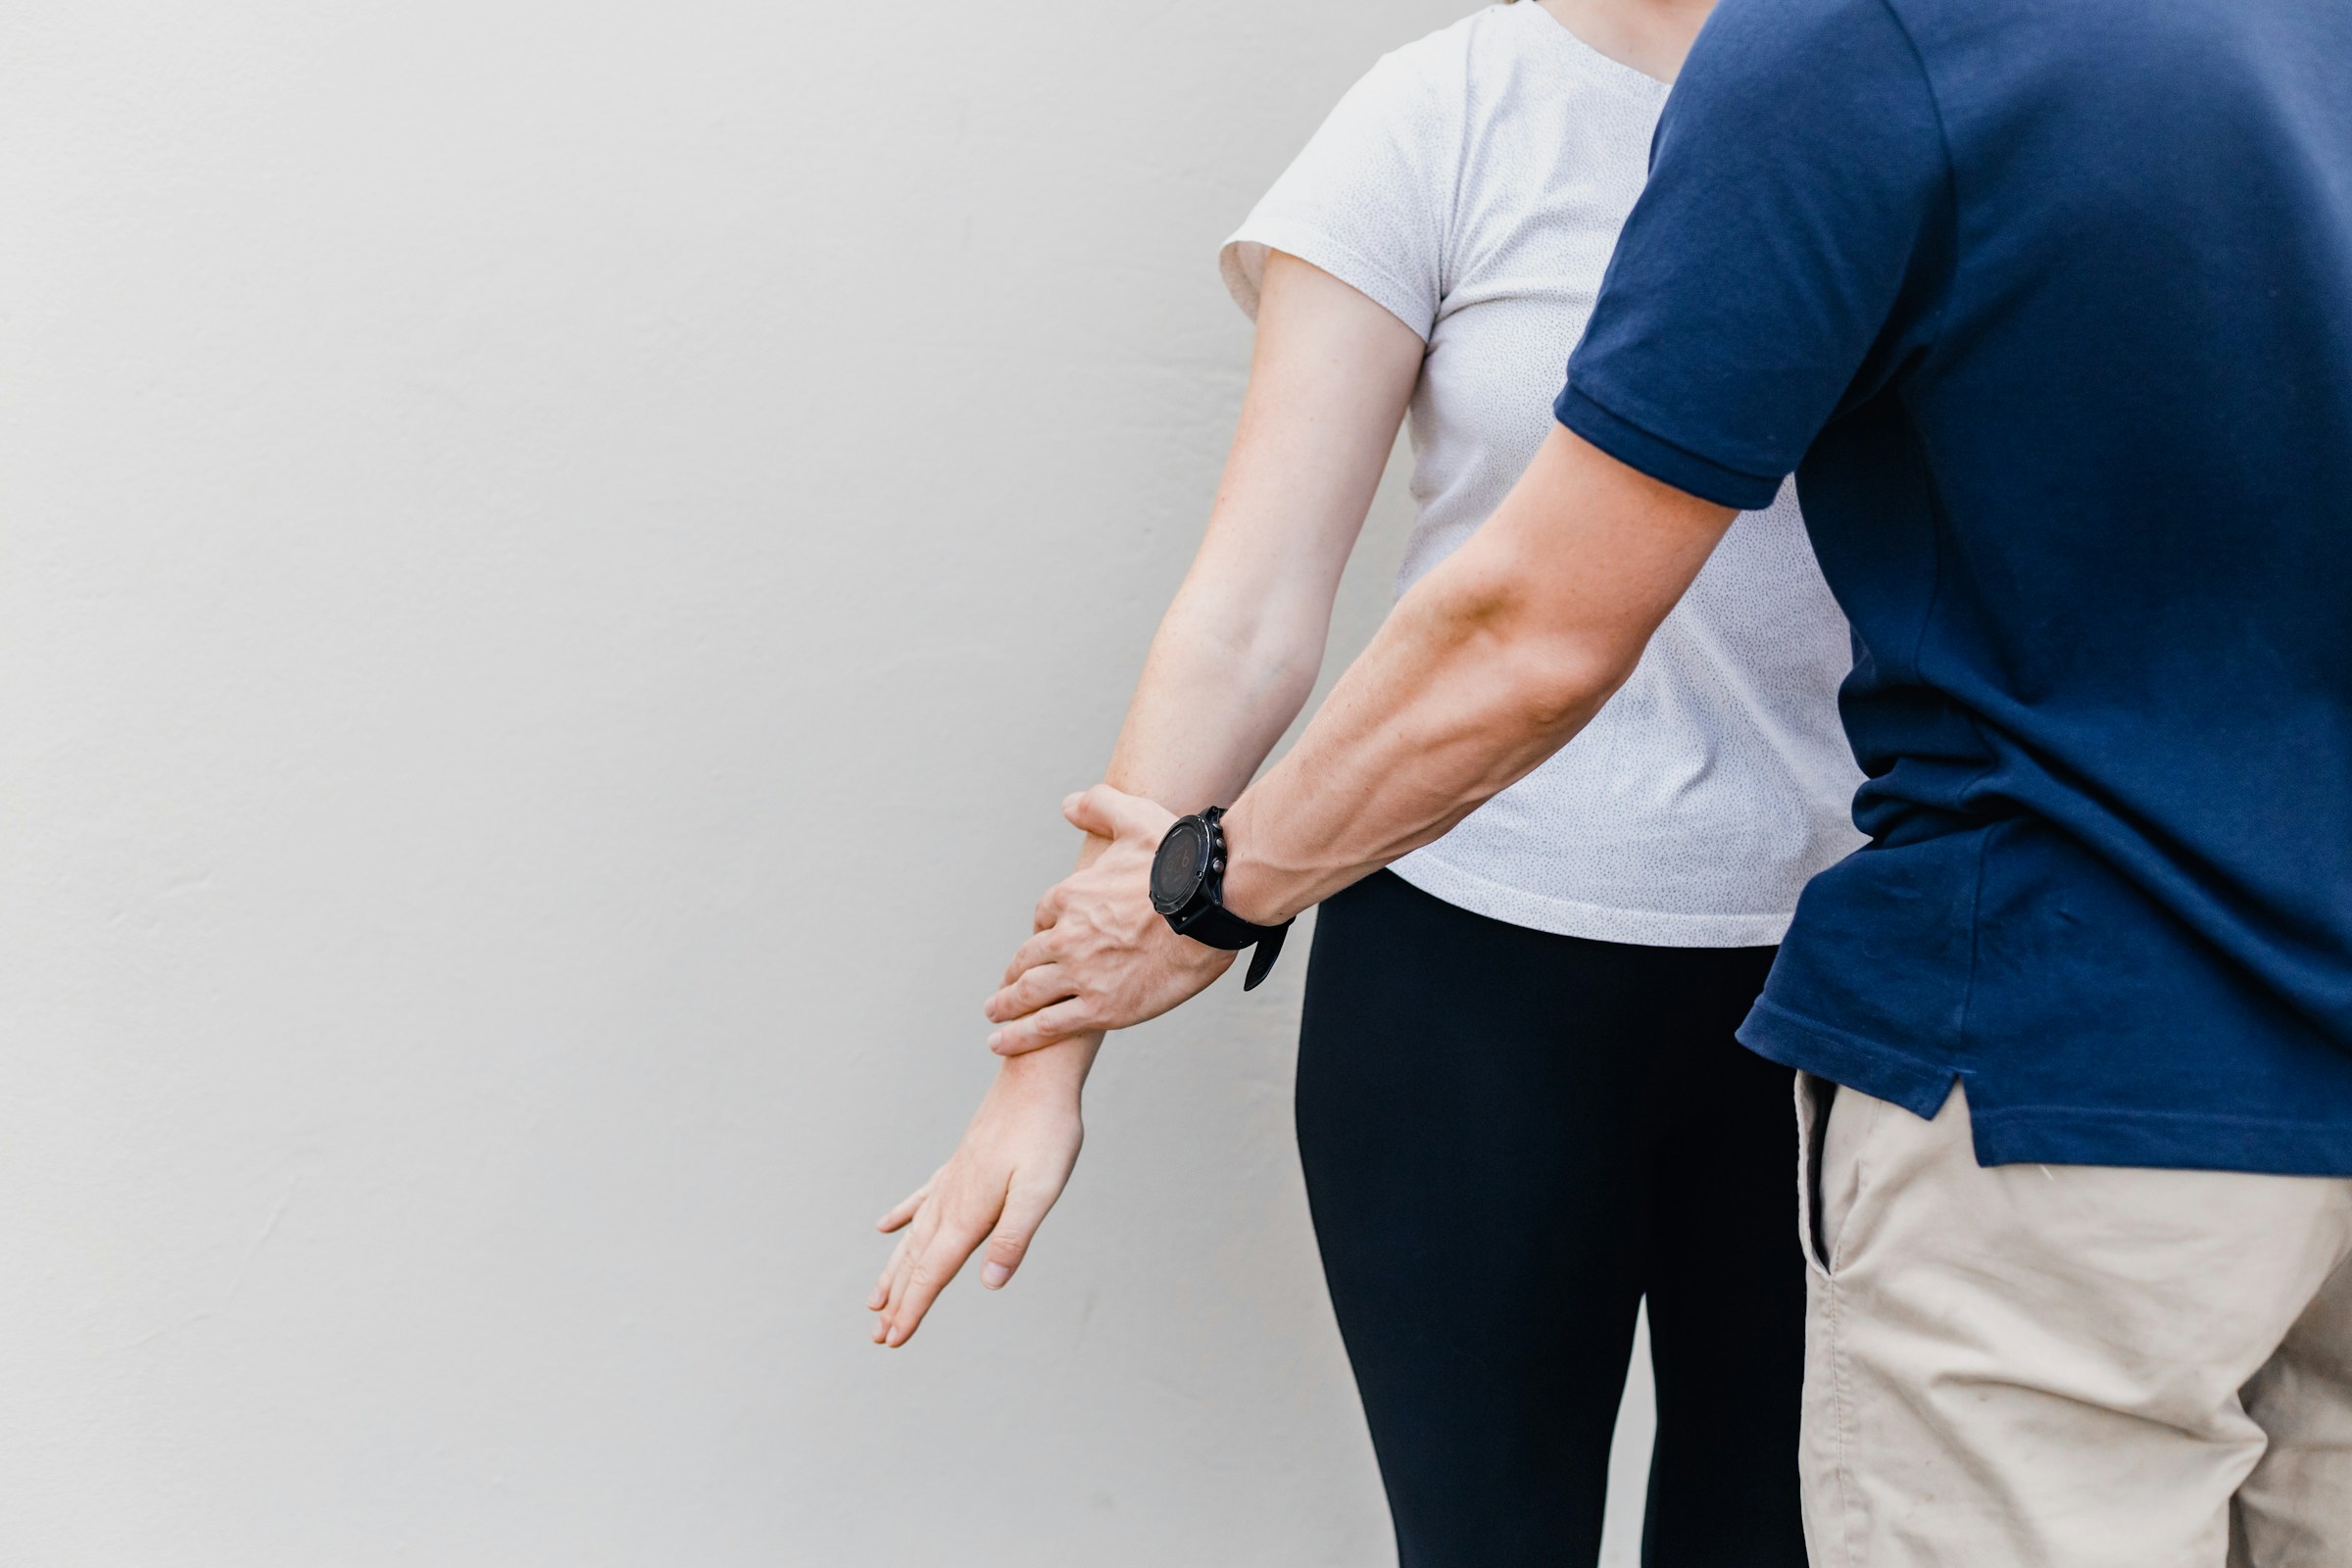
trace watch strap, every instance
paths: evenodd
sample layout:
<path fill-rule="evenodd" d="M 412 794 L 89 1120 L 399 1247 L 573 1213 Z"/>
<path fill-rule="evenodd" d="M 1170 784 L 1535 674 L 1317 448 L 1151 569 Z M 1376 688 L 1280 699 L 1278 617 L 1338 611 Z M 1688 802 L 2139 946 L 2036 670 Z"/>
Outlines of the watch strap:
<path fill-rule="evenodd" d="M 1244 991 L 1253 990 L 1267 977 L 1280 954 L 1292 922 L 1286 921 L 1282 925 L 1271 928 L 1256 928 L 1267 931 L 1256 943 L 1249 965 L 1244 984 Z"/>
<path fill-rule="evenodd" d="M 1193 907 L 1169 922 L 1179 933 L 1207 946 L 1227 951 L 1239 951 L 1260 941 L 1266 928 L 1252 924 L 1205 897 L 1197 901 Z"/>
<path fill-rule="evenodd" d="M 1245 991 L 1254 989 L 1270 971 L 1281 951 L 1292 921 L 1269 927 L 1251 923 L 1216 904 L 1204 900 L 1188 914 L 1169 922 L 1180 934 L 1213 948 L 1231 952 L 1255 947 L 1244 984 Z"/>
<path fill-rule="evenodd" d="M 1292 920 L 1273 927 L 1252 923 L 1223 906 L 1221 900 L 1225 850 L 1221 821 L 1224 808 L 1212 806 L 1200 814 L 1207 832 L 1208 860 L 1200 885 L 1185 909 L 1165 916 L 1175 932 L 1218 950 L 1235 951 L 1255 947 L 1245 980 L 1244 991 L 1255 989 L 1264 979 L 1280 955 Z"/>

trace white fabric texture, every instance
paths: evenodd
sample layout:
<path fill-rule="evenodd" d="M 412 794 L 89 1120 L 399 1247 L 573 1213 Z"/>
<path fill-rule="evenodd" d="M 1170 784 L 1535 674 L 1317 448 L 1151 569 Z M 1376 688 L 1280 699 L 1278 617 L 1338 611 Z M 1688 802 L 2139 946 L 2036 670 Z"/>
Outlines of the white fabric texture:
<path fill-rule="evenodd" d="M 1340 277 L 1398 317 L 1429 344 L 1408 419 L 1419 515 L 1396 584 L 1400 595 L 1471 534 L 1502 499 L 1552 428 L 1550 409 L 1646 170 L 1648 145 L 1667 86 L 1593 51 L 1533 1 L 1491 7 L 1384 58 L 1350 90 L 1224 248 L 1220 267 L 1235 299 L 1253 316 L 1267 252 L 1280 249 Z M 1422 890 L 1478 913 L 1553 933 L 1648 946 L 1744 946 L 1778 942 L 1805 880 L 1862 844 L 1849 813 L 1859 775 L 1838 724 L 1834 693 L 1852 663 L 1848 631 L 1811 554 L 1791 486 L 1767 511 L 1742 514 L 1654 639 L 1633 677 L 1572 744 L 1436 842 L 1393 867 Z"/>

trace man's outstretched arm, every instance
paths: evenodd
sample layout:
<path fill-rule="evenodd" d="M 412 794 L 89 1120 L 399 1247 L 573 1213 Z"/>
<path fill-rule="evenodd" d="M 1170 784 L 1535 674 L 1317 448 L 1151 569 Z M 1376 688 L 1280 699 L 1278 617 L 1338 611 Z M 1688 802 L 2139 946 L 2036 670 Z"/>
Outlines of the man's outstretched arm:
<path fill-rule="evenodd" d="M 1289 754 L 1228 811 L 1225 904 L 1255 923 L 1278 923 L 1440 835 L 1488 799 L 1529 772 L 1581 729 L 1633 671 L 1649 637 L 1697 573 L 1737 513 L 1660 483 L 1557 427 L 1518 484 L 1475 536 L 1407 594 Z M 1094 1029 L 1126 1026 L 1169 1009 L 1207 983 L 1190 941 L 1172 934 L 1148 906 L 1149 860 L 1171 814 L 1209 803 L 1149 803 L 1101 786 L 1071 804 L 1072 820 L 1114 841 L 1093 865 L 1057 885 L 1039 907 L 1040 930 L 1017 954 L 989 1008 L 995 1049 L 1010 1054 Z"/>

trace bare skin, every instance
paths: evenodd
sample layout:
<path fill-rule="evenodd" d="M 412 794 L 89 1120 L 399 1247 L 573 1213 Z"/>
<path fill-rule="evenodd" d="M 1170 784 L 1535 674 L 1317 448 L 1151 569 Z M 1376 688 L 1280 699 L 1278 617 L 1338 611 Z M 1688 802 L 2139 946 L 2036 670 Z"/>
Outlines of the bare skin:
<path fill-rule="evenodd" d="M 1225 904 L 1249 920 L 1277 924 L 1438 836 L 1568 742 L 1631 674 L 1652 633 L 1697 573 L 1737 514 L 1652 480 L 1558 427 L 1517 486 L 1474 536 L 1406 595 L 1288 756 L 1228 810 Z M 1148 890 L 1150 859 L 1173 815 L 1161 805 L 1102 784 L 1072 805 L 1071 819 L 1113 840 L 1100 858 L 1054 888 L 1039 907 L 1040 928 L 1013 957 L 1004 986 L 987 1004 L 999 1052 L 1031 1052 L 1082 1030 L 1118 1028 L 1170 1010 L 1215 979 L 1192 943 L 1152 918 Z"/>
<path fill-rule="evenodd" d="M 1133 795 L 1188 802 L 1188 808 L 1234 800 L 1303 707 L 1319 671 L 1340 576 L 1355 543 L 1417 378 L 1424 348 L 1417 334 L 1356 290 L 1294 257 L 1273 255 L 1264 277 L 1250 378 L 1230 457 L 1199 554 L 1157 632 L 1105 776 Z M 1060 1034 L 1058 1049 L 1006 1061 L 949 1162 L 878 1223 L 902 1238 L 869 1298 L 876 1344 L 904 1345 L 943 1288 L 983 1244 L 982 1286 L 995 1290 L 1011 1278 L 1070 1173 L 1081 1142 L 1080 1092 L 1102 1039 L 1100 1031 L 1074 1030 Z M 1230 964 L 1232 956 L 1189 944 L 1204 984 Z M 1082 872 L 1112 845 L 1108 831 L 1088 836 L 1078 859 Z"/>
<path fill-rule="evenodd" d="M 1213 982 L 1233 957 L 1177 938 L 1122 891 L 1132 889 L 1172 813 L 1155 801 L 1192 808 L 1234 801 L 1307 700 L 1320 664 L 1337 585 L 1409 400 L 1424 347 L 1412 331 L 1351 288 L 1293 258 L 1276 254 L 1267 267 L 1250 391 L 1200 553 L 1161 625 L 1102 786 L 1064 802 L 1064 814 L 1087 834 L 1076 873 L 1037 906 L 1038 932 L 1057 932 L 1053 953 L 1024 946 L 986 1011 L 1000 1026 L 989 1042 L 1006 1060 L 948 1164 L 878 1222 L 901 1239 L 870 1297 L 876 1344 L 903 1346 L 966 1260 L 985 1246 L 982 1286 L 995 1290 L 1011 1279 L 1073 1169 L 1083 1136 L 1079 1097 L 1107 1029 L 1083 1017 L 1142 1021 Z M 1594 50 L 1661 80 L 1672 80 L 1714 0 L 1536 0 Z M 1252 870 L 1237 865 L 1227 887 L 1236 907 L 1269 911 L 1292 893 L 1252 885 Z"/>

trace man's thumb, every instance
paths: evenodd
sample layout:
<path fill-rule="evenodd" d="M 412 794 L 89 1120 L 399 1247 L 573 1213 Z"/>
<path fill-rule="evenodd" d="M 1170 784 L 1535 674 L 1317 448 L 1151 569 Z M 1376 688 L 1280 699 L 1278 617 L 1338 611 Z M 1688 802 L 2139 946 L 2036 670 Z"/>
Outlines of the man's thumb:
<path fill-rule="evenodd" d="M 1088 833 L 1106 838 L 1116 838 L 1127 813 L 1120 808 L 1133 800 L 1107 785 L 1099 785 L 1065 798 L 1062 813 L 1071 824 Z"/>

